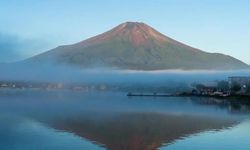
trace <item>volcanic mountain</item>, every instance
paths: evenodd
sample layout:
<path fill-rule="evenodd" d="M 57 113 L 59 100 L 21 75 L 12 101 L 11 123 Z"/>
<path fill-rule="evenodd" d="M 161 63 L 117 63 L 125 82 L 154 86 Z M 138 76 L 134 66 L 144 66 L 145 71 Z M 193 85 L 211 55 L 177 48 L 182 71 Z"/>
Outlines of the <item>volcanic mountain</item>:
<path fill-rule="evenodd" d="M 143 23 L 133 22 L 127 22 L 121 24 L 107 32 L 72 45 L 68 45 L 60 46 L 56 48 L 28 59 L 28 61 L 41 63 L 42 62 L 53 62 L 61 64 L 67 64 L 76 65 L 84 68 L 97 67 L 108 67 L 122 69 L 145 70 L 181 69 L 189 70 L 194 69 L 222 70 L 239 69 L 244 69 L 249 67 L 248 65 L 230 56 L 217 53 L 208 53 L 181 43 L 162 34 L 151 27 Z"/>

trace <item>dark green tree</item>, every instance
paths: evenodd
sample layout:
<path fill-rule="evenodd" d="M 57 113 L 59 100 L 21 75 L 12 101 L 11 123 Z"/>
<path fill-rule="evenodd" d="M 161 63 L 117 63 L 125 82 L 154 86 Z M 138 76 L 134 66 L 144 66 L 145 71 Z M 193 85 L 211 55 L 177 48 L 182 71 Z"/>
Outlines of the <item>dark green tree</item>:
<path fill-rule="evenodd" d="M 205 85 L 201 84 L 197 84 L 196 87 L 197 90 L 201 90 L 201 89 L 205 88 Z"/>
<path fill-rule="evenodd" d="M 250 93 L 250 83 L 247 83 L 246 87 L 246 91 L 249 95 Z"/>
<path fill-rule="evenodd" d="M 231 89 L 232 92 L 237 92 L 241 90 L 241 85 L 237 83 L 233 83 Z"/>
<path fill-rule="evenodd" d="M 218 89 L 225 91 L 228 91 L 229 89 L 229 85 L 227 81 L 223 80 L 221 81 L 219 81 L 218 84 Z"/>

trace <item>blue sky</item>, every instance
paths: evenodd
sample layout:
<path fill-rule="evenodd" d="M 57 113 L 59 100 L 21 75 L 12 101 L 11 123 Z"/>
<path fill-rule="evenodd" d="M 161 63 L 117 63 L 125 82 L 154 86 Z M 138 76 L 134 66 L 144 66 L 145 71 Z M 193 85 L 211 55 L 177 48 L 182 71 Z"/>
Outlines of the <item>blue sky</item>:
<path fill-rule="evenodd" d="M 218 52 L 231 55 L 250 64 L 250 46 L 249 42 L 250 38 L 250 0 L 124 0 L 122 1 L 114 0 L 18 0 L 0 0 L 0 62 L 8 62 L 23 59 L 50 49 L 59 45 L 69 44 L 77 42 L 106 31 L 119 24 L 128 21 L 136 21 L 148 24 L 164 34 L 189 45 L 209 52 Z"/>

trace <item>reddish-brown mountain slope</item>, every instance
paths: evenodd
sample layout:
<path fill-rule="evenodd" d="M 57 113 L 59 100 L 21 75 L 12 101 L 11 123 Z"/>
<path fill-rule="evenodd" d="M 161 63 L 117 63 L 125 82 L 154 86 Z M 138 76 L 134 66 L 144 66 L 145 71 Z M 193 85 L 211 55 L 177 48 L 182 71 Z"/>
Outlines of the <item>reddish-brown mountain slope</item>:
<path fill-rule="evenodd" d="M 225 70 L 232 69 L 245 69 L 249 67 L 248 65 L 232 57 L 216 53 L 209 53 L 196 49 L 172 39 L 162 34 L 151 27 L 143 23 L 133 22 L 126 22 L 102 34 L 75 44 L 58 47 L 52 50 L 29 59 L 29 61 L 36 62 L 44 62 L 51 61 L 62 64 L 74 64 L 85 68 L 94 67 L 109 67 L 123 69 L 155 70 L 160 69 L 221 69 Z"/>

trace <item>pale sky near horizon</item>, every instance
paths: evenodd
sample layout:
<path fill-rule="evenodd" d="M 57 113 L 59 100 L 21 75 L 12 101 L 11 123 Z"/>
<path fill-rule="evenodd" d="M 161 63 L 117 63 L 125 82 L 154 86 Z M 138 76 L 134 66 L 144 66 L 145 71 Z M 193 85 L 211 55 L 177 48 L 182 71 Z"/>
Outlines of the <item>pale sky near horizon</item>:
<path fill-rule="evenodd" d="M 249 42 L 250 38 L 250 0 L 125 0 L 121 1 L 115 0 L 44 0 L 0 0 L 0 62 L 8 62 L 20 60 L 48 50 L 57 46 L 62 45 L 75 43 L 106 31 L 123 22 L 130 21 L 144 22 L 164 34 L 179 41 L 194 47 L 210 52 L 218 52 L 230 55 L 243 61 L 250 64 L 250 46 Z"/>

